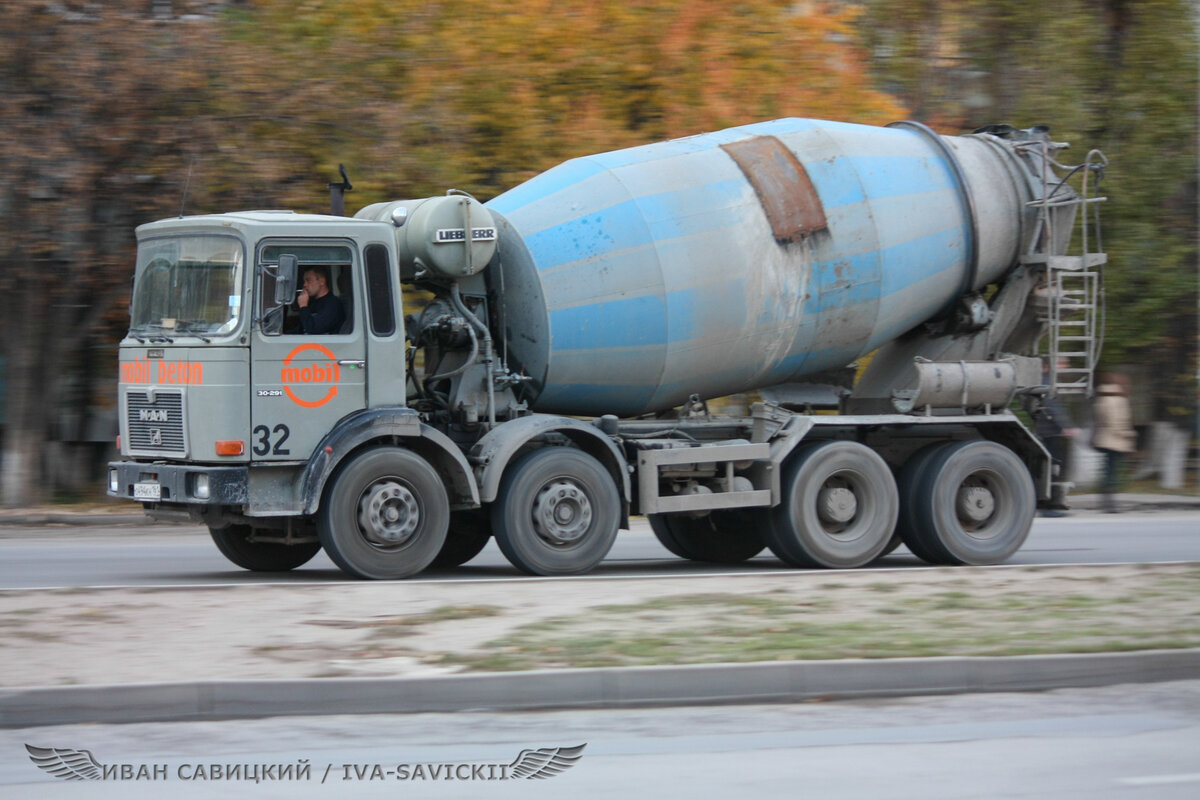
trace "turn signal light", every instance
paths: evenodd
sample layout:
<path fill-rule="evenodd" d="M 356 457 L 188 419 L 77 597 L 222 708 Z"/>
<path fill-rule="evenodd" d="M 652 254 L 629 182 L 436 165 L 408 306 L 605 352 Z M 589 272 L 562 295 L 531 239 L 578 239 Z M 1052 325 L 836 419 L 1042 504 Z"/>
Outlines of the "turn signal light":
<path fill-rule="evenodd" d="M 245 450 L 245 442 L 238 440 L 230 440 L 226 441 L 216 441 L 215 446 L 217 456 L 239 456 L 244 454 Z"/>

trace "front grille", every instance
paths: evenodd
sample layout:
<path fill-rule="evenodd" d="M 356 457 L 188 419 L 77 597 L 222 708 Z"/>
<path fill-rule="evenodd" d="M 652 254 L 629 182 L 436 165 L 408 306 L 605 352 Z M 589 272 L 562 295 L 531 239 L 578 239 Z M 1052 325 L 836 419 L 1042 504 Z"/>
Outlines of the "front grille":
<path fill-rule="evenodd" d="M 136 454 L 186 456 L 187 452 L 184 419 L 183 395 L 181 390 L 155 390 L 151 392 L 130 390 L 127 394 L 127 415 L 130 452 Z"/>

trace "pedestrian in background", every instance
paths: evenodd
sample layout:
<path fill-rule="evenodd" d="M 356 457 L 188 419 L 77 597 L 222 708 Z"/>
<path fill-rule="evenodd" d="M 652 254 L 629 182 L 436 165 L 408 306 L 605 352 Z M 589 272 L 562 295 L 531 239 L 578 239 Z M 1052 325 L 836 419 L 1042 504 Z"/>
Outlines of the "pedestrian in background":
<path fill-rule="evenodd" d="M 1091 445 L 1104 456 L 1105 465 L 1102 489 L 1102 508 L 1105 513 L 1118 513 L 1115 498 L 1118 488 L 1121 465 L 1125 455 L 1136 450 L 1136 433 L 1133 428 L 1131 408 L 1128 396 L 1128 379 L 1125 375 L 1110 373 L 1101 377 L 1094 404 L 1094 430 Z"/>
<path fill-rule="evenodd" d="M 1046 447 L 1056 468 L 1053 478 L 1051 499 L 1047 510 L 1041 512 L 1042 517 L 1066 517 L 1068 506 L 1066 500 L 1068 488 L 1067 482 L 1072 461 L 1071 456 L 1072 440 L 1079 431 L 1066 408 L 1057 397 L 1050 397 L 1045 400 L 1035 419 L 1035 433 Z M 1044 380 L 1049 381 L 1048 373 Z"/>

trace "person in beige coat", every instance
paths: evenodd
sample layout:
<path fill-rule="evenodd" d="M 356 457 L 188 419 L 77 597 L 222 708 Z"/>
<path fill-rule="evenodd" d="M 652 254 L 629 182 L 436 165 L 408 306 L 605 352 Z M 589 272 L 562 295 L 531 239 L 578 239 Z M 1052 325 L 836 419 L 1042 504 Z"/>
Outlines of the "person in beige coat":
<path fill-rule="evenodd" d="M 1119 472 L 1124 455 L 1136 451 L 1136 435 L 1132 423 L 1132 414 L 1127 392 L 1128 379 L 1125 375 L 1110 374 L 1102 377 L 1094 404 L 1094 430 L 1091 445 L 1105 456 L 1105 468 L 1102 489 L 1102 508 L 1107 513 L 1116 513 L 1115 495 L 1118 487 Z"/>

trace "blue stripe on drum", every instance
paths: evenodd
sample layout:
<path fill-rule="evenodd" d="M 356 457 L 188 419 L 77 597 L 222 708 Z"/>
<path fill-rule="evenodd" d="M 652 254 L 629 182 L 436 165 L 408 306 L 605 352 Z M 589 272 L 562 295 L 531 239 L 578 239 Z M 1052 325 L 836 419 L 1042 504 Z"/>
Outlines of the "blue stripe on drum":
<path fill-rule="evenodd" d="M 745 294 L 745 279 L 735 274 L 728 280 L 706 286 L 696 286 L 665 293 L 650 285 L 648 294 L 553 309 L 548 313 L 553 350 L 584 350 L 677 343 L 709 335 L 712 330 L 736 321 L 729 318 L 744 311 L 744 305 L 729 302 Z M 806 290 L 802 317 L 811 317 L 876 300 L 883 300 L 915 283 L 946 273 L 948 281 L 961 270 L 964 248 L 961 230 L 953 229 L 881 250 L 814 264 Z M 856 282 L 851 279 L 877 269 L 879 261 L 890 267 L 877 279 Z M 926 309 L 916 307 L 912 325 L 924 318 Z M 576 280 L 590 283 L 586 273 L 580 269 Z M 761 310 L 770 319 L 771 307 Z"/>
<path fill-rule="evenodd" d="M 548 316 L 552 350 L 589 350 L 664 344 L 667 340 L 667 307 L 662 296 L 654 294 L 551 311 Z"/>
<path fill-rule="evenodd" d="M 593 176 L 606 172 L 607 168 L 592 158 L 577 158 L 565 162 L 505 192 L 484 204 L 506 216 L 528 205 L 553 195 L 565 189 L 573 189 L 581 182 Z"/>

